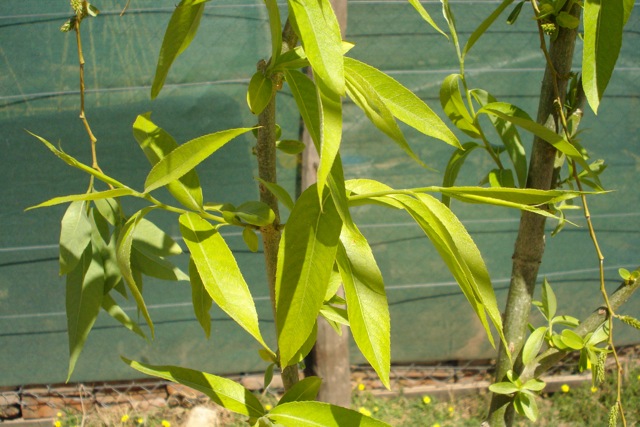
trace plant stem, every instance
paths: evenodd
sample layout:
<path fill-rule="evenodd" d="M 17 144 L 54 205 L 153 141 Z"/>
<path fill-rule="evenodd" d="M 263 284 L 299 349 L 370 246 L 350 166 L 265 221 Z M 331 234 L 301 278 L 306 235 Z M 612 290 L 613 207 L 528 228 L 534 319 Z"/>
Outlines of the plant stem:
<path fill-rule="evenodd" d="M 496 382 L 503 381 L 507 371 L 511 369 L 518 371 L 522 368 L 520 353 L 525 341 L 528 320 L 539 267 L 544 252 L 545 240 L 545 217 L 529 212 L 523 212 L 512 258 L 512 271 L 511 280 L 504 317 L 504 332 L 509 348 L 505 349 L 501 343 L 496 370 Z M 571 68 L 577 32 L 575 29 L 560 28 L 556 40 L 552 41 L 540 93 L 537 121 L 555 132 L 560 132 L 556 94 L 561 94 L 563 103 L 568 79 Z M 534 140 L 527 181 L 527 188 L 547 190 L 552 188 L 556 165 L 556 148 L 536 136 Z M 493 394 L 488 419 L 490 427 L 509 426 L 513 424 L 514 410 L 507 396 Z M 580 8 L 575 5 L 570 12 L 573 16 L 580 17 Z M 510 360 L 507 351 L 514 355 L 515 367 Z M 541 48 L 545 36 L 541 33 Z"/>
<path fill-rule="evenodd" d="M 259 177 L 266 182 L 277 183 L 276 160 L 276 98 L 275 93 L 266 107 L 258 117 L 258 134 L 256 148 L 256 154 L 258 162 Z M 274 320 L 277 322 L 275 288 L 278 251 L 281 235 L 279 210 L 277 198 L 262 184 L 260 184 L 260 200 L 271 208 L 275 215 L 275 221 L 271 224 L 260 229 L 262 236 L 267 278 Z M 297 364 L 292 366 L 281 367 L 281 375 L 285 391 L 299 381 Z M 283 33 L 283 53 L 294 47 L 297 42 L 297 37 L 287 20 Z M 261 60 L 257 67 L 261 72 L 267 64 Z M 274 79 L 281 79 L 281 76 L 273 76 Z M 276 324 L 276 334 L 279 328 Z"/>

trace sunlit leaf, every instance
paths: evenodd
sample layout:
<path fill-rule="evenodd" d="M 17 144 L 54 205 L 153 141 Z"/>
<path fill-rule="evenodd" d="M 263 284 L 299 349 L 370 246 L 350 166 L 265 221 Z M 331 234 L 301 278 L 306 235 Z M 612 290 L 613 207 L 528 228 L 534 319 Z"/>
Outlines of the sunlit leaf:
<path fill-rule="evenodd" d="M 173 238 L 163 231 L 153 223 L 144 218 L 140 218 L 136 225 L 133 236 L 134 242 L 134 246 L 139 249 L 161 257 L 173 255 L 178 255 L 182 253 L 181 247 L 177 244 Z"/>
<path fill-rule="evenodd" d="M 196 318 L 203 329 L 207 338 L 210 338 L 211 326 L 211 317 L 209 312 L 212 306 L 212 298 L 206 290 L 193 259 L 190 259 L 189 266 L 189 272 L 193 307 Z"/>
<path fill-rule="evenodd" d="M 443 177 L 443 187 L 449 187 L 454 185 L 460 170 L 465 161 L 470 153 L 474 151 L 477 148 L 482 147 L 478 144 L 473 142 L 464 143 L 461 148 L 455 151 L 451 156 L 447 164 Z M 450 207 L 450 197 L 444 193 L 442 195 L 442 203 Z"/>
<path fill-rule="evenodd" d="M 305 401 L 307 402 L 290 402 L 274 407 L 269 413 L 269 418 L 278 423 L 286 427 L 349 427 L 353 426 L 364 427 L 389 427 L 389 425 L 383 422 L 364 415 L 359 412 L 349 409 L 321 402 Z"/>
<path fill-rule="evenodd" d="M 318 95 L 322 114 L 321 131 L 321 143 L 318 151 L 320 155 L 320 162 L 317 173 L 317 187 L 318 199 L 322 198 L 323 191 L 328 179 L 339 151 L 342 135 L 342 104 L 340 96 L 328 89 L 321 80 L 317 82 Z"/>
<path fill-rule="evenodd" d="M 189 277 L 177 267 L 167 260 L 154 254 L 141 249 L 136 248 L 135 241 L 134 241 L 131 254 L 131 263 L 133 267 L 145 275 L 163 280 L 174 281 L 188 281 Z"/>
<path fill-rule="evenodd" d="M 503 0 L 501 4 L 496 8 L 493 11 L 480 25 L 471 35 L 468 40 L 464 48 L 462 53 L 462 57 L 465 57 L 466 55 L 480 38 L 486 31 L 495 21 L 499 16 L 514 0 Z"/>
<path fill-rule="evenodd" d="M 116 188 L 116 189 L 99 192 L 94 192 L 79 194 L 57 197 L 53 198 L 27 209 L 28 210 L 44 207 L 47 207 L 65 203 L 81 201 L 86 201 L 104 199 L 132 195 L 140 196 L 140 194 L 129 188 Z"/>
<path fill-rule="evenodd" d="M 251 112 L 255 115 L 259 115 L 269 103 L 274 93 L 274 89 L 272 80 L 264 75 L 262 71 L 257 71 L 252 77 L 249 83 L 247 94 L 247 102 Z"/>
<path fill-rule="evenodd" d="M 62 219 L 59 246 L 59 253 L 60 275 L 66 274 L 75 268 L 83 255 L 91 240 L 91 224 L 87 216 L 87 204 L 81 201 L 77 201 L 70 204 L 65 213 Z"/>
<path fill-rule="evenodd" d="M 424 20 L 436 30 L 446 37 L 448 37 L 437 25 L 426 10 L 418 0 L 409 0 L 409 2 L 416 10 Z"/>
<path fill-rule="evenodd" d="M 271 183 L 263 180 L 259 178 L 256 178 L 260 183 L 263 186 L 269 191 L 276 196 L 280 203 L 282 203 L 289 211 L 293 210 L 294 204 L 293 200 L 288 192 L 284 188 L 279 185 L 275 183 Z"/>
<path fill-rule="evenodd" d="M 276 61 L 280 55 L 282 48 L 282 27 L 279 8 L 276 0 L 265 0 L 265 4 L 269 15 L 269 23 L 271 38 L 271 43 L 272 49 L 271 56 L 272 61 Z"/>
<path fill-rule="evenodd" d="M 473 118 L 463 100 L 459 85 L 459 80 L 463 77 L 459 74 L 451 74 L 445 78 L 441 86 L 440 93 L 440 101 L 445 113 L 457 128 L 461 130 L 472 138 L 480 138 L 480 131 L 475 124 Z"/>
<path fill-rule="evenodd" d="M 280 405 L 291 402 L 310 401 L 314 401 L 317 397 L 319 391 L 322 384 L 322 379 L 315 376 L 310 376 L 301 380 L 290 388 L 281 398 L 277 404 Z"/>
<path fill-rule="evenodd" d="M 109 315 L 120 323 L 125 327 L 140 336 L 146 339 L 146 336 L 138 324 L 131 319 L 109 294 L 104 294 L 102 298 L 102 302 L 101 306 Z"/>
<path fill-rule="evenodd" d="M 548 329 L 547 327 L 539 327 L 531 334 L 525 343 L 522 350 L 522 358 L 524 365 L 528 365 L 532 361 L 533 361 L 538 354 L 544 342 L 545 336 Z"/>
<path fill-rule="evenodd" d="M 322 136 L 322 124 L 320 103 L 315 83 L 307 76 L 303 73 L 297 70 L 284 70 L 285 79 L 289 86 L 301 116 L 308 132 L 314 142 L 316 147 L 320 147 Z"/>
<path fill-rule="evenodd" d="M 212 401 L 228 410 L 239 414 L 257 418 L 265 415 L 265 409 L 254 394 L 235 381 L 200 371 L 174 366 L 162 366 L 136 362 L 122 357 L 123 361 L 133 368 L 143 373 L 184 385 L 207 395 Z"/>

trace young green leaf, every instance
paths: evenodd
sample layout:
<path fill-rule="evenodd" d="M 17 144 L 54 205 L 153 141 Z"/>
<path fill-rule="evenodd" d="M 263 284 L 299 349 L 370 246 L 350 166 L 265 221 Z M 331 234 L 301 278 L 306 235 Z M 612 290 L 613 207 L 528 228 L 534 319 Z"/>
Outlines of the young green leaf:
<path fill-rule="evenodd" d="M 499 382 L 492 384 L 488 387 L 490 391 L 496 394 L 500 394 L 507 395 L 518 392 L 520 388 L 511 382 Z"/>
<path fill-rule="evenodd" d="M 288 402 L 274 407 L 269 413 L 269 418 L 274 421 L 286 427 L 345 427 L 349 426 L 368 427 L 390 427 L 388 424 L 364 415 L 359 412 L 349 409 L 321 402 L 307 401 L 303 402 Z"/>
<path fill-rule="evenodd" d="M 133 268 L 148 276 L 163 280 L 174 281 L 189 281 L 189 277 L 177 267 L 167 260 L 150 252 L 137 248 L 134 239 L 131 255 L 131 264 Z"/>
<path fill-rule="evenodd" d="M 622 45 L 622 34 L 625 16 L 624 0 L 589 0 L 584 2 L 584 44 L 582 62 L 582 83 L 587 100 L 593 111 L 597 113 L 599 105 L 612 74 Z"/>
<path fill-rule="evenodd" d="M 279 185 L 275 183 L 271 183 L 263 180 L 259 178 L 256 178 L 260 183 L 263 186 L 269 191 L 276 196 L 280 203 L 282 203 L 289 211 L 293 210 L 294 204 L 293 200 L 289 194 L 284 188 Z"/>
<path fill-rule="evenodd" d="M 173 238 L 163 231 L 153 223 L 144 218 L 140 218 L 137 223 L 133 235 L 133 244 L 136 248 L 157 256 L 164 257 L 174 255 L 178 255 L 182 253 L 181 247 L 175 242 Z"/>
<path fill-rule="evenodd" d="M 350 323 L 348 319 L 348 314 L 347 310 L 330 305 L 325 303 L 320 310 L 320 315 L 329 321 L 347 326 L 350 326 Z"/>
<path fill-rule="evenodd" d="M 539 413 L 537 405 L 535 399 L 535 397 L 526 393 L 518 393 L 515 398 L 513 403 L 515 408 L 518 413 L 522 415 L 535 422 L 537 420 Z"/>
<path fill-rule="evenodd" d="M 570 329 L 566 329 L 562 331 L 560 336 L 562 341 L 564 345 L 570 348 L 575 350 L 579 350 L 583 348 L 585 344 L 582 338 Z"/>
<path fill-rule="evenodd" d="M 101 306 L 110 316 L 119 322 L 125 327 L 143 338 L 147 338 L 146 336 L 138 324 L 131 319 L 109 294 L 104 294 L 102 298 L 102 302 Z"/>
<path fill-rule="evenodd" d="M 542 307 L 546 315 L 548 320 L 554 319 L 557 311 L 557 300 L 554 292 L 546 278 L 544 278 L 542 288 Z"/>
<path fill-rule="evenodd" d="M 523 389 L 531 391 L 536 392 L 542 391 L 546 385 L 544 381 L 535 378 L 531 379 L 530 379 L 523 384 Z"/>
<path fill-rule="evenodd" d="M 228 142 L 244 133 L 249 132 L 252 128 L 241 128 L 239 129 L 230 129 L 199 137 L 183 144 L 168 154 L 153 166 L 144 184 L 145 188 L 145 193 L 152 191 L 178 179 L 190 172 L 194 168 Z"/>
<path fill-rule="evenodd" d="M 303 379 L 292 386 L 281 398 L 277 404 L 280 405 L 291 402 L 310 401 L 314 401 L 316 398 L 322 384 L 322 379 L 315 376 L 311 376 Z"/>
<path fill-rule="evenodd" d="M 271 43 L 272 47 L 271 58 L 272 62 L 277 60 L 281 53 L 282 47 L 282 27 L 279 9 L 277 2 L 277 0 L 265 0 L 265 4 L 269 15 L 269 25 L 271 37 Z"/>
<path fill-rule="evenodd" d="M 451 74 L 445 78 L 441 86 L 440 93 L 440 101 L 445 113 L 457 128 L 474 139 L 480 138 L 480 131 L 463 100 L 460 90 L 459 81 L 463 77 L 459 74 Z"/>
<path fill-rule="evenodd" d="M 450 187 L 454 185 L 460 170 L 465 161 L 470 153 L 482 146 L 474 142 L 468 142 L 463 144 L 461 148 L 457 149 L 451 156 L 447 164 L 443 177 L 443 187 Z M 450 197 L 446 194 L 442 192 L 442 203 L 449 207 L 450 205 Z"/>
<path fill-rule="evenodd" d="M 412 92 L 391 77 L 377 69 L 357 60 L 346 57 L 345 62 L 345 67 L 351 75 L 357 75 L 368 84 L 385 105 L 394 117 L 417 130 L 425 135 L 441 140 L 457 148 L 461 146 L 457 138 L 441 119 L 431 109 L 428 105 Z"/>
<path fill-rule="evenodd" d="M 133 133 L 134 137 L 140 146 L 151 165 L 154 166 L 161 160 L 178 147 L 178 144 L 170 134 L 151 121 L 150 117 L 151 113 L 147 113 L 137 117 L 133 125 Z M 191 170 L 177 180 L 167 184 L 167 190 L 182 204 L 186 207 L 197 211 L 201 209 L 203 202 L 203 197 L 199 179 L 195 170 Z"/>
<path fill-rule="evenodd" d="M 318 148 L 318 152 L 320 155 L 320 162 L 317 172 L 317 183 L 316 187 L 319 199 L 322 199 L 323 192 L 328 179 L 339 152 L 342 135 L 342 103 L 339 95 L 338 95 L 325 86 L 324 82 L 320 80 L 316 82 L 322 115 L 321 130 L 321 142 Z"/>
<path fill-rule="evenodd" d="M 342 48 L 342 39 L 338 22 L 331 6 L 329 0 L 288 0 L 289 16 L 300 39 L 305 52 L 317 77 L 322 80 L 329 89 L 340 97 L 345 94 L 345 87 L 344 68 Z"/>
<path fill-rule="evenodd" d="M 353 337 L 362 353 L 376 371 L 384 385 L 389 389 L 390 359 L 390 319 L 388 305 L 382 276 L 367 240 L 355 226 L 342 228 L 337 256 L 337 262 L 343 281 L 347 303 L 348 316 Z"/>
<path fill-rule="evenodd" d="M 164 84 L 170 68 L 175 59 L 187 48 L 195 36 L 199 26 L 204 10 L 204 1 L 182 0 L 175 9 L 172 15 L 164 36 L 159 56 L 153 83 L 151 90 L 151 99 L 156 98 Z"/>
<path fill-rule="evenodd" d="M 212 401 L 230 411 L 254 418 L 258 418 L 264 415 L 266 411 L 256 396 L 241 385 L 229 379 L 203 372 L 175 366 L 164 366 L 141 363 L 121 357 L 123 361 L 133 368 L 145 374 L 161 378 L 190 387 L 207 395 Z"/>
<path fill-rule="evenodd" d="M 276 142 L 276 148 L 285 153 L 292 155 L 296 155 L 302 153 L 306 147 L 304 143 L 298 140 L 280 140 Z"/>
<path fill-rule="evenodd" d="M 274 363 L 270 363 L 265 371 L 265 373 L 263 379 L 263 387 L 265 392 L 271 383 L 273 378 L 273 374 L 274 368 L 277 365 Z"/>
<path fill-rule="evenodd" d="M 247 103 L 251 112 L 255 115 L 259 115 L 269 103 L 274 94 L 274 88 L 272 80 L 264 75 L 262 71 L 257 71 L 252 77 L 249 83 L 247 94 Z"/>
<path fill-rule="evenodd" d="M 67 381 L 69 380 L 88 336 L 97 318 L 102 304 L 104 284 L 104 271 L 101 258 L 90 246 L 87 246 L 75 268 L 67 274 L 66 287 L 66 308 L 69 345 L 69 367 Z"/>
<path fill-rule="evenodd" d="M 257 252 L 259 248 L 259 239 L 256 233 L 253 229 L 248 227 L 244 227 L 242 232 L 242 236 L 243 240 L 248 248 L 252 252 Z"/>
<path fill-rule="evenodd" d="M 118 188 L 99 192 L 94 192 L 79 194 L 57 197 L 53 198 L 34 206 L 28 208 L 25 210 L 37 209 L 35 208 L 47 207 L 72 202 L 96 200 L 118 197 L 130 195 L 140 196 L 142 195 L 129 188 Z"/>
<path fill-rule="evenodd" d="M 148 311 L 141 292 L 142 283 L 137 278 L 138 274 L 135 273 L 131 265 L 131 255 L 135 230 L 137 226 L 147 213 L 156 208 L 153 206 L 144 208 L 133 215 L 124 225 L 119 233 L 116 245 L 116 256 L 118 265 L 128 287 L 136 302 L 138 308 L 147 322 L 150 328 L 152 339 L 154 336 L 154 326 Z"/>
<path fill-rule="evenodd" d="M 259 201 L 249 201 L 243 203 L 234 209 L 233 212 L 237 217 L 245 223 L 257 226 L 266 226 L 272 224 L 275 219 L 275 214 L 267 204 Z"/>
<path fill-rule="evenodd" d="M 285 79 L 289 86 L 301 116 L 310 135 L 317 149 L 321 146 L 322 134 L 322 111 L 320 108 L 320 103 L 317 90 L 314 82 L 303 73 L 297 70 L 284 70 Z"/>
<path fill-rule="evenodd" d="M 213 300 L 207 291 L 197 270 L 197 268 L 192 258 L 189 260 L 189 272 L 193 307 L 196 318 L 203 329 L 207 338 L 210 338 L 211 326 L 211 317 L 209 312 L 211 308 Z"/>
<path fill-rule="evenodd" d="M 230 249 L 216 228 L 195 213 L 186 213 L 181 215 L 179 219 L 181 233 L 189 249 L 194 263 L 205 288 L 213 300 L 224 311 L 252 336 L 266 349 L 268 348 L 261 335 L 255 305 L 247 284 Z"/>
<path fill-rule="evenodd" d="M 540 327 L 533 331 L 525 343 L 522 350 L 522 360 L 524 365 L 528 365 L 529 363 L 533 361 L 538 354 L 545 340 L 545 338 L 548 328 L 543 326 L 544 327 Z"/>
<path fill-rule="evenodd" d="M 432 18 L 422 5 L 419 0 L 409 0 L 409 2 L 425 21 L 435 29 L 443 35 L 448 38 L 448 36 L 440 29 Z"/>
<path fill-rule="evenodd" d="M 285 228 L 280 244 L 276 277 L 276 323 L 278 328 L 280 359 L 282 368 L 298 361 L 294 357 L 309 335 L 316 322 L 317 315 L 323 303 L 328 281 L 334 264 L 342 223 L 329 192 L 325 190 L 322 207 L 319 202 L 315 186 L 311 186 L 303 192 L 294 207 Z"/>
<path fill-rule="evenodd" d="M 70 204 L 62 218 L 59 247 L 59 253 L 60 275 L 66 274 L 73 270 L 77 265 L 91 241 L 91 232 L 92 228 L 86 212 L 87 206 L 85 202 L 77 201 Z"/>
<path fill-rule="evenodd" d="M 476 30 L 472 33 L 463 49 L 462 55 L 463 59 L 466 55 L 480 38 L 486 31 L 495 21 L 499 16 L 514 0 L 503 0 L 501 4 L 484 20 Z"/>

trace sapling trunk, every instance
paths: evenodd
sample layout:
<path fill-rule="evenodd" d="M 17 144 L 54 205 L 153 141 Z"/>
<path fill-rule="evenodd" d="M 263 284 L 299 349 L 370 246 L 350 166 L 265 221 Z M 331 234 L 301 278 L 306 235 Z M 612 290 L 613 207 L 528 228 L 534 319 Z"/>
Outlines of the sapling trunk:
<path fill-rule="evenodd" d="M 504 333 L 509 349 L 501 345 L 496 370 L 496 381 L 503 381 L 508 370 L 513 369 L 517 372 L 521 369 L 521 360 L 520 353 L 527 335 L 527 326 L 540 263 L 544 252 L 545 242 L 545 217 L 529 212 L 522 212 L 512 263 L 512 271 L 511 280 L 504 317 Z M 569 29 L 561 27 L 557 37 L 550 45 L 549 57 L 541 87 L 537 121 L 556 132 L 561 132 L 561 127 L 557 109 L 563 106 L 569 75 L 571 69 L 577 33 L 577 29 Z M 554 185 L 557 151 L 553 146 L 540 138 L 534 139 L 526 187 L 545 190 L 551 189 Z M 491 427 L 509 426 L 513 424 L 514 409 L 507 396 L 494 394 L 492 398 L 488 420 Z M 575 4 L 571 11 L 575 17 L 580 17 L 580 7 Z M 507 355 L 506 350 L 512 354 L 514 366 Z M 557 96 L 560 96 L 561 103 L 557 106 Z"/>

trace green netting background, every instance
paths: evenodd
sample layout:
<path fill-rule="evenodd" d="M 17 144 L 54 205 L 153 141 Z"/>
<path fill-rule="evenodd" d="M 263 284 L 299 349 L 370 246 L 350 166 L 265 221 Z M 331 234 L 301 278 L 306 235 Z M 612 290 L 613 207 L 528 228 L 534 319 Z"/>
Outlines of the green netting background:
<path fill-rule="evenodd" d="M 64 280 L 57 277 L 57 243 L 63 207 L 24 212 L 25 208 L 54 196 L 85 191 L 88 177 L 66 166 L 23 130 L 29 130 L 61 145 L 65 151 L 89 163 L 88 140 L 78 116 L 77 56 L 74 36 L 57 31 L 69 14 L 68 1 L 4 0 L 0 4 L 0 366 L 0 385 L 62 382 L 66 376 L 68 352 L 64 308 Z M 177 61 L 158 100 L 149 100 L 150 85 L 164 31 L 176 2 L 172 0 L 133 0 L 130 11 L 119 17 L 124 0 L 100 0 L 101 16 L 82 25 L 87 75 L 87 115 L 98 139 L 101 168 L 116 178 L 142 189 L 148 164 L 132 137 L 131 126 L 137 114 L 153 110 L 153 119 L 181 142 L 222 129 L 256 124 L 244 101 L 248 82 L 258 60 L 267 56 L 270 44 L 266 12 L 260 0 L 208 2 L 202 25 L 191 47 Z M 408 217 L 375 207 L 358 208 L 353 214 L 372 244 L 385 278 L 392 315 L 392 358 L 394 363 L 492 357 L 492 350 L 460 291 L 426 238 Z M 119 380 L 140 376 L 119 361 L 118 355 L 159 364 L 177 364 L 221 374 L 264 370 L 251 339 L 214 307 L 211 339 L 206 342 L 191 310 L 189 284 L 146 280 L 145 294 L 157 327 L 157 340 L 147 344 L 101 314 L 77 365 L 73 381 Z M 640 163 L 640 10 L 636 7 L 625 31 L 623 50 L 597 119 L 589 112 L 584 117 L 582 139 L 595 158 L 605 158 L 610 166 L 602 181 L 617 192 L 591 198 L 591 209 L 606 260 L 606 283 L 615 288 L 618 267 L 637 268 L 640 198 L 636 187 Z M 438 87 L 445 76 L 458 71 L 452 46 L 422 21 L 407 1 L 349 1 L 347 39 L 357 44 L 350 54 L 391 74 L 439 111 Z M 472 50 L 465 64 L 470 85 L 488 90 L 498 98 L 519 105 L 535 117 L 543 60 L 529 12 L 524 12 L 515 26 L 507 26 L 503 17 Z M 423 170 L 374 128 L 353 104 L 345 103 L 343 155 L 347 177 L 370 177 L 396 187 L 438 185 L 452 147 L 405 129 L 412 148 L 435 170 Z M 569 227 L 558 236 L 549 239 L 541 271 L 554 285 L 562 312 L 581 317 L 591 311 L 599 295 L 597 262 L 586 228 Z M 454 209 L 478 243 L 490 270 L 499 300 L 505 300 L 519 212 L 454 203 Z M 198 168 L 207 200 L 237 203 L 257 198 L 253 177 L 257 174 L 250 137 L 241 137 L 225 147 Z M 254 293 L 266 338 L 274 341 L 261 255 L 247 252 L 239 234 L 225 234 Z M 451 1 L 463 42 L 499 1 Z M 285 138 L 297 138 L 300 123 L 287 88 L 279 96 L 279 118 Z M 482 156 L 471 156 L 459 182 L 475 185 L 490 165 Z M 279 157 L 281 183 L 293 193 L 297 168 L 293 157 Z M 175 217 L 155 213 L 152 218 L 174 236 L 179 235 Z M 621 325 L 616 335 L 619 344 L 638 342 L 639 335 Z M 426 1 L 424 5 L 443 26 L 439 2 Z M 635 298 L 623 311 L 639 316 L 640 299 Z M 120 301 L 134 316 L 133 302 Z M 354 346 L 352 362 L 363 362 Z M 581 226 L 585 223 L 576 212 L 571 218 Z M 579 41 L 575 57 L 578 64 L 581 56 Z"/>

